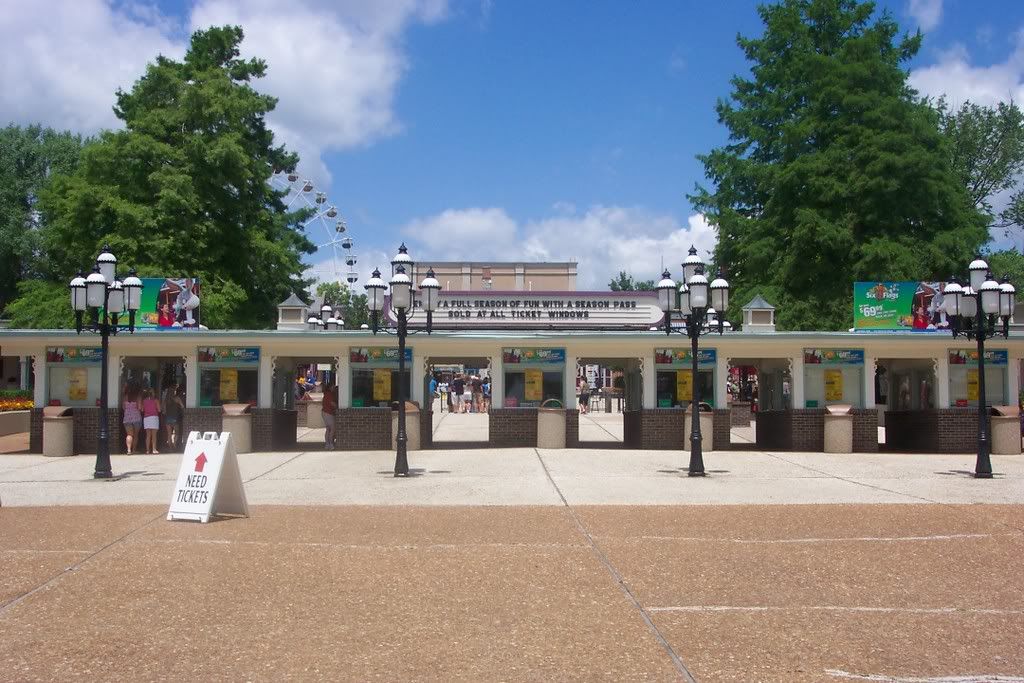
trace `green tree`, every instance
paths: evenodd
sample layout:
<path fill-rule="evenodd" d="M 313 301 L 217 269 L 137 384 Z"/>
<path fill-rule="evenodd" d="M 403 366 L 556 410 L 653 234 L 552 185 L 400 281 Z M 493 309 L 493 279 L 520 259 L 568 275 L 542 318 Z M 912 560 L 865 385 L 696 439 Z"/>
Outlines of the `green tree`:
<path fill-rule="evenodd" d="M 81 163 L 73 174 L 55 177 L 42 194 L 41 208 L 47 223 L 42 233 L 49 278 L 63 283 L 108 243 L 123 264 L 137 267 L 141 275 L 199 277 L 203 287 L 203 322 L 210 327 L 266 328 L 274 322 L 276 304 L 290 292 L 304 289 L 302 257 L 315 249 L 300 228 L 305 212 L 288 212 L 280 193 L 267 184 L 274 169 L 293 169 L 298 157 L 275 144 L 264 117 L 273 110 L 277 100 L 257 92 L 249 83 L 266 73 L 263 60 L 238 58 L 243 32 L 239 27 L 222 27 L 194 32 L 188 51 L 180 63 L 160 55 L 128 92 L 118 90 L 115 112 L 125 129 L 106 133 L 83 151 Z"/>
<path fill-rule="evenodd" d="M 943 98 L 936 102 L 942 130 L 949 140 L 951 164 L 977 208 L 989 216 L 989 227 L 1001 229 L 1007 234 L 1024 226 L 1024 189 L 1020 188 L 1024 165 L 1024 114 L 1014 102 L 1000 103 L 996 107 L 982 106 L 966 102 L 957 110 L 952 110 Z M 1010 193 L 1009 200 L 1004 208 L 997 211 L 993 208 L 993 199 L 1001 193 Z"/>
<path fill-rule="evenodd" d="M 990 265 L 990 269 L 997 280 L 1001 280 L 1004 276 L 1008 277 L 1011 283 L 1020 291 L 1024 291 L 1024 255 L 1015 250 L 1003 250 L 990 253 L 984 257 Z"/>
<path fill-rule="evenodd" d="M 316 293 L 318 297 L 323 297 L 324 301 L 335 308 L 341 308 L 344 312 L 344 329 L 358 329 L 364 324 L 369 324 L 369 313 L 367 297 L 365 294 L 353 294 L 347 284 L 339 282 L 321 282 L 317 284 Z"/>
<path fill-rule="evenodd" d="M 951 164 L 946 138 L 940 133 L 938 113 L 909 87 L 903 65 L 919 50 L 921 35 L 898 37 L 899 27 L 887 12 L 875 18 L 873 3 L 850 0 L 784 0 L 778 4 L 758 8 L 765 28 L 761 38 L 737 38 L 751 66 L 751 77 L 733 77 L 731 99 L 717 103 L 718 120 L 729 129 L 729 143 L 700 157 L 713 188 L 698 187 L 691 199 L 717 229 L 716 257 L 734 288 L 729 318 L 738 319 L 739 307 L 759 290 L 779 307 L 779 326 L 792 329 L 846 329 L 852 322 L 852 282 L 862 279 L 911 280 L 942 276 L 961 268 L 988 238 L 985 216 L 974 207 Z"/>
<path fill-rule="evenodd" d="M 624 271 L 620 271 L 609 283 L 609 289 L 614 292 L 625 291 L 653 291 L 655 283 L 653 280 L 635 281 L 633 276 Z"/>
<path fill-rule="evenodd" d="M 39 234 L 41 219 L 37 204 L 40 194 L 53 175 L 73 172 L 78 163 L 84 139 L 68 132 L 59 132 L 36 125 L 24 127 L 10 125 L 0 130 L 0 311 L 18 295 L 18 282 L 38 276 L 36 255 L 39 248 Z"/>

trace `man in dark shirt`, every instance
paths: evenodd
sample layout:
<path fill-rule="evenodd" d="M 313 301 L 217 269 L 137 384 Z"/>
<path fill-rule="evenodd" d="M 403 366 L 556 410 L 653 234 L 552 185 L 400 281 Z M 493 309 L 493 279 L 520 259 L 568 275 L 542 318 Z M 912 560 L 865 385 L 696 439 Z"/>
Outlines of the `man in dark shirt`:
<path fill-rule="evenodd" d="M 459 413 L 463 412 L 463 395 L 465 388 L 465 382 L 461 375 L 455 378 L 452 382 L 451 388 L 452 398 L 452 412 Z"/>

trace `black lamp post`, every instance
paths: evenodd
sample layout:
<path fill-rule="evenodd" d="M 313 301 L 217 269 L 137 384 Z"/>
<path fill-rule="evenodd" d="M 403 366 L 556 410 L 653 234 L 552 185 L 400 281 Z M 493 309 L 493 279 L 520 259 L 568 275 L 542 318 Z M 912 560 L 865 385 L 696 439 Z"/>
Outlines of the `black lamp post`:
<path fill-rule="evenodd" d="M 396 439 L 396 459 L 394 473 L 396 477 L 408 475 L 405 393 L 405 352 L 407 335 L 423 331 L 432 332 L 432 314 L 436 309 L 441 286 L 432 269 L 428 270 L 427 275 L 420 284 L 421 298 L 419 304 L 426 313 L 426 327 L 418 330 L 410 330 L 408 326 L 408 316 L 416 308 L 413 283 L 406 270 L 412 271 L 413 263 L 403 242 L 392 264 L 393 275 L 388 285 L 382 280 L 379 270 L 375 269 L 365 286 L 371 317 L 371 329 L 375 335 L 380 331 L 397 334 L 398 340 L 399 374 L 398 391 L 398 423 Z M 390 308 L 396 312 L 397 326 L 394 331 L 386 325 L 381 326 L 379 318 L 384 308 L 385 294 L 389 284 L 391 291 Z"/>
<path fill-rule="evenodd" d="M 97 258 L 94 270 L 85 278 L 81 272 L 70 282 L 71 301 L 75 316 L 77 333 L 81 334 L 83 330 L 101 334 L 101 389 L 98 442 L 94 478 L 109 478 L 113 477 L 110 459 L 108 420 L 108 372 L 109 336 L 123 330 L 134 333 L 135 315 L 141 304 L 142 281 L 137 277 L 133 268 L 123 282 L 116 277 L 117 259 L 105 245 Z M 128 314 L 128 325 L 119 325 L 119 317 Z M 83 314 L 88 308 L 91 320 L 83 325 Z"/>
<path fill-rule="evenodd" d="M 725 328 L 723 317 L 728 304 L 729 285 L 720 273 L 710 285 L 704 273 L 705 265 L 699 257 L 695 248 L 691 246 L 689 253 L 683 264 L 684 282 L 677 288 L 667 269 L 663 272 L 663 278 L 656 286 L 660 307 L 665 313 L 665 332 L 670 335 L 673 331 L 687 334 L 691 341 L 692 385 L 692 419 L 689 476 L 705 476 L 702 454 L 702 438 L 700 426 L 700 409 L 701 395 L 698 369 L 699 336 L 715 331 L 722 335 Z M 671 322 L 672 312 L 681 312 L 686 322 L 685 331 L 673 328 Z M 709 315 L 712 311 L 721 312 L 714 318 Z"/>
<path fill-rule="evenodd" d="M 943 305 L 950 320 L 950 327 L 954 337 L 961 335 L 977 341 L 978 367 L 978 449 L 974 477 L 979 478 L 989 478 L 993 476 L 990 456 L 991 444 L 988 412 L 986 403 L 985 360 L 984 343 L 986 339 L 1001 335 L 1005 338 L 1009 336 L 1009 322 L 1015 308 L 1015 289 L 1005 276 L 1001 284 L 995 281 L 987 263 L 979 257 L 969 265 L 969 283 L 967 287 L 962 286 L 956 278 L 952 278 L 943 290 L 944 298 Z"/>

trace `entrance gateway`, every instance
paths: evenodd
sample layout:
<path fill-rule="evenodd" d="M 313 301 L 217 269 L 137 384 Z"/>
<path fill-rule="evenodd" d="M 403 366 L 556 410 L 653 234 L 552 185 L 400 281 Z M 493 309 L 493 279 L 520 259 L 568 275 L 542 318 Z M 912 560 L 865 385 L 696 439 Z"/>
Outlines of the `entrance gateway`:
<path fill-rule="evenodd" d="M 138 376 L 156 382 L 173 376 L 181 385 L 186 405 L 180 433 L 221 431 L 224 403 L 250 403 L 255 450 L 321 447 L 296 442 L 298 404 L 293 391 L 299 367 L 338 382 L 338 449 L 363 450 L 390 449 L 393 437 L 392 408 L 401 382 L 423 419 L 434 406 L 428 396 L 428 370 L 473 372 L 490 380 L 490 403 L 485 427 L 465 436 L 492 446 L 575 447 L 592 440 L 611 445 L 618 428 L 608 422 L 605 398 L 611 398 L 611 413 L 620 423 L 625 448 L 683 449 L 690 428 L 686 410 L 696 381 L 712 428 L 702 429 L 706 451 L 734 448 L 822 450 L 825 409 L 838 403 L 854 407 L 855 451 L 890 450 L 974 451 L 973 405 L 977 402 L 977 370 L 971 358 L 972 342 L 943 332 L 776 332 L 770 322 L 746 319 L 741 329 L 702 339 L 697 378 L 690 377 L 689 343 L 683 335 L 665 335 L 662 314 L 654 292 L 538 292 L 485 290 L 441 293 L 433 321 L 434 333 L 410 337 L 404 377 L 399 377 L 395 338 L 358 330 L 308 331 L 304 329 L 140 332 L 118 336 L 110 341 L 111 423 L 120 426 L 121 382 Z M 41 451 L 41 408 L 51 404 L 72 406 L 78 452 L 92 452 L 100 381 L 98 349 L 72 331 L 0 330 L 4 354 L 28 358 L 34 371 L 33 451 Z M 1017 403 L 1024 336 L 1012 329 L 1009 339 L 992 344 L 986 355 L 986 392 L 993 405 Z M 580 423 L 580 377 L 590 382 L 589 405 L 595 425 Z M 432 445 L 432 419 L 417 420 L 421 449 Z M 912 425 L 923 424 L 931 438 L 919 442 L 897 441 L 899 435 L 923 432 Z M 423 326 L 425 314 L 417 309 L 410 315 L 412 326 Z"/>

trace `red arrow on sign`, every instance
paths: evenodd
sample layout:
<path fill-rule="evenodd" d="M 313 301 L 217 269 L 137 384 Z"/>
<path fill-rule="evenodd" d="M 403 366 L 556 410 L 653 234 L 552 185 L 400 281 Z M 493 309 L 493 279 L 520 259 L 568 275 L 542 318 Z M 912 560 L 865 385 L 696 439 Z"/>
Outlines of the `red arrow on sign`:
<path fill-rule="evenodd" d="M 195 472 L 202 472 L 207 461 L 207 458 L 204 453 L 200 453 L 200 454 L 195 460 Z"/>

